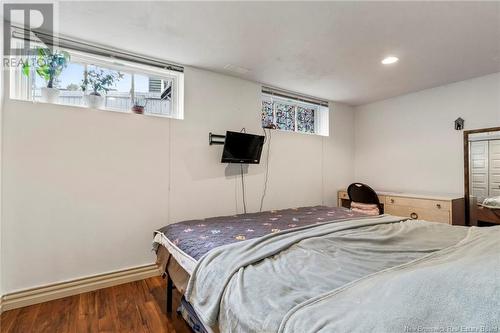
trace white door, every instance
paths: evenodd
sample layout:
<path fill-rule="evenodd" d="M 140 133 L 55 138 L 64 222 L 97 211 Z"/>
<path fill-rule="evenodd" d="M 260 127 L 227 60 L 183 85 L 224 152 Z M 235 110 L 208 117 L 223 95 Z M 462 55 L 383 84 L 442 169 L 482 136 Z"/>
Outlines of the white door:
<path fill-rule="evenodd" d="M 470 186 L 471 194 L 476 197 L 478 202 L 482 202 L 485 198 L 489 196 L 489 183 L 488 162 L 489 164 L 488 155 L 488 141 L 474 141 L 470 143 L 470 168 L 469 166 L 470 174 Z"/>
<path fill-rule="evenodd" d="M 490 140 L 489 143 L 489 196 L 491 197 L 496 196 L 500 196 L 500 140 Z"/>

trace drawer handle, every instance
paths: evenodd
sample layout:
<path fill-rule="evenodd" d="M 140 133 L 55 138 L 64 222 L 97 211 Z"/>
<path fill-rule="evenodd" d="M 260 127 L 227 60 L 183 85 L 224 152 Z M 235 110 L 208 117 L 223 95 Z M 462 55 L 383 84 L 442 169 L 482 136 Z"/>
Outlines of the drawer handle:
<path fill-rule="evenodd" d="M 439 209 L 441 209 L 441 204 L 437 203 L 439 204 L 436 204 L 436 207 Z"/>
<path fill-rule="evenodd" d="M 411 219 L 418 219 L 418 214 L 413 212 L 413 213 L 410 214 Z"/>
<path fill-rule="evenodd" d="M 394 203 L 394 199 L 390 199 L 390 203 Z"/>

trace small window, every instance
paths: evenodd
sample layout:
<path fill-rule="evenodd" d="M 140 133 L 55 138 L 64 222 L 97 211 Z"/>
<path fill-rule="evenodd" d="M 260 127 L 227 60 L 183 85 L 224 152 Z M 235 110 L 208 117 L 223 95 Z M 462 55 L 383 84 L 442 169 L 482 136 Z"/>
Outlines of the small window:
<path fill-rule="evenodd" d="M 275 120 L 275 124 L 278 129 L 289 131 L 295 131 L 295 107 L 293 104 L 282 101 L 274 101 L 275 114 L 274 118 Z"/>
<path fill-rule="evenodd" d="M 315 133 L 315 113 L 317 114 L 319 112 L 317 106 L 307 105 L 297 105 L 297 126 L 298 126 L 297 130 L 300 132 L 311 133 Z"/>
<path fill-rule="evenodd" d="M 74 62 L 69 64 L 64 71 L 62 71 L 56 87 L 59 88 L 60 93 L 58 103 L 70 105 L 83 105 L 83 99 L 84 93 L 82 89 L 82 79 L 84 76 L 85 68 L 84 64 Z M 35 85 L 36 92 L 35 97 L 35 101 L 41 101 L 41 94 L 40 89 L 45 86 L 45 83 L 38 75 L 34 75 L 37 81 Z"/>
<path fill-rule="evenodd" d="M 174 84 L 173 80 L 164 79 L 159 77 L 153 77 L 142 75 L 134 75 L 134 98 L 139 103 L 145 105 L 145 113 L 156 115 L 171 116 L 172 114 L 172 107 L 171 103 L 172 99 L 172 89 Z"/>
<path fill-rule="evenodd" d="M 262 93 L 262 102 L 261 119 L 263 128 L 274 128 L 279 130 L 321 135 L 324 136 L 329 136 L 328 122 L 329 116 L 328 102 L 324 101 L 296 95 L 288 95 L 281 91 L 269 88 L 263 88 Z"/>
<path fill-rule="evenodd" d="M 137 113 L 183 119 L 183 73 L 171 70 L 162 69 L 123 61 L 118 62 L 112 59 L 70 50 L 61 50 L 49 51 L 40 46 L 40 51 L 26 60 L 27 66 L 21 66 L 11 67 L 11 81 L 10 98 L 15 99 L 94 108 L 122 112 Z M 64 55 L 63 66 L 57 68 L 58 74 L 52 77 L 49 84 L 48 77 L 40 69 L 47 57 L 43 52 L 48 52 L 49 57 L 56 53 Z"/>
<path fill-rule="evenodd" d="M 132 100 L 132 88 L 133 74 L 123 71 L 119 71 L 111 69 L 95 67 L 96 66 L 87 66 L 87 73 L 93 70 L 101 71 L 106 74 L 110 75 L 117 79 L 109 86 L 109 90 L 102 95 L 105 97 L 104 109 L 119 111 L 130 111 L 133 105 Z M 87 87 L 87 93 L 92 93 L 91 88 Z"/>

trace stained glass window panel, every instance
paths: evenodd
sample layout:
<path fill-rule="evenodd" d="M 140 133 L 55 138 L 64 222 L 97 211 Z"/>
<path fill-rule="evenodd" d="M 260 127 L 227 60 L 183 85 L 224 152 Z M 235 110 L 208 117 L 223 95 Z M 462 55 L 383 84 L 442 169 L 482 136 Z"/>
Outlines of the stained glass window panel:
<path fill-rule="evenodd" d="M 328 115 L 329 110 L 327 106 L 327 102 L 318 100 L 316 104 L 312 98 L 310 100 L 298 98 L 291 96 L 269 93 L 263 89 L 261 103 L 261 120 L 263 128 L 271 128 L 286 131 L 320 135 L 325 136 L 329 135 L 328 126 L 329 126 Z"/>
<path fill-rule="evenodd" d="M 294 106 L 280 103 L 275 103 L 276 113 L 276 125 L 278 129 L 290 131 L 295 131 L 295 113 Z"/>
<path fill-rule="evenodd" d="M 263 100 L 262 103 L 262 115 L 261 113 L 262 121 L 262 127 L 266 128 L 270 127 L 273 123 L 273 104 L 271 101 L 267 101 Z"/>
<path fill-rule="evenodd" d="M 310 107 L 297 106 L 297 130 L 303 132 L 310 133 L 314 133 L 315 128 L 314 119 L 315 121 L 314 115 L 315 117 L 315 109 Z"/>

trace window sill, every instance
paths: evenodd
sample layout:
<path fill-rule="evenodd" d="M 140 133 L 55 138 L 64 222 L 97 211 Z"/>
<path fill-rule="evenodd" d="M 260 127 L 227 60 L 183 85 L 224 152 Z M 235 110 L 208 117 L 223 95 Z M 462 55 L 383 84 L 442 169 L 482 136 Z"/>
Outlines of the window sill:
<path fill-rule="evenodd" d="M 272 128 L 262 127 L 262 129 L 267 130 L 272 130 L 281 132 L 286 133 L 295 134 L 299 134 L 313 136 L 326 137 L 330 136 L 328 134 L 314 133 L 305 132 L 299 131 L 293 131 L 281 129 L 276 128 Z"/>
<path fill-rule="evenodd" d="M 138 114 L 130 110 L 122 110 L 114 108 L 93 108 L 83 105 L 66 104 L 58 103 L 52 103 L 40 101 L 33 101 L 17 98 L 8 98 L 11 100 L 18 102 L 28 103 L 32 104 L 53 105 L 61 106 L 79 109 L 84 109 L 96 111 L 101 111 L 118 113 L 123 114 L 129 114 L 141 116 L 150 116 L 154 117 L 172 119 L 176 119 L 180 120 L 183 118 L 179 118 L 172 116 L 157 114 L 148 113 Z"/>

